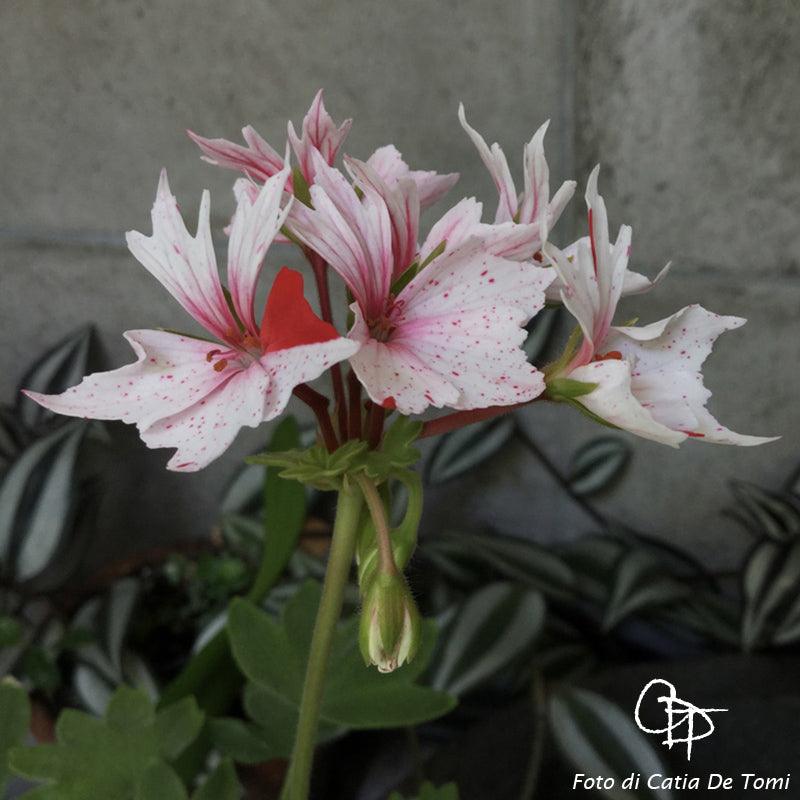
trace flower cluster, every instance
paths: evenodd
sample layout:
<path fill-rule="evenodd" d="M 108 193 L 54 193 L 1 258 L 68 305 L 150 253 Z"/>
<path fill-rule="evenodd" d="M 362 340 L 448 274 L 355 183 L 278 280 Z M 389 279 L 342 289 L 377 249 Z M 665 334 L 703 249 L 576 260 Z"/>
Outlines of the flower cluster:
<path fill-rule="evenodd" d="M 255 426 L 282 413 L 293 393 L 313 406 L 329 450 L 350 439 L 365 439 L 378 446 L 386 414 L 418 415 L 430 407 L 468 410 L 518 406 L 541 397 L 568 401 L 601 421 L 673 447 L 687 439 L 752 446 L 770 440 L 737 434 L 720 425 L 705 408 L 709 396 L 700 369 L 718 335 L 745 322 L 691 306 L 651 325 L 612 325 L 620 296 L 651 290 L 667 270 L 652 281 L 628 269 L 632 229 L 623 225 L 613 244 L 595 168 L 587 183 L 588 235 L 561 251 L 548 238 L 576 188 L 566 181 L 551 197 L 543 125 L 523 148 L 523 192 L 518 192 L 502 149 L 488 145 L 459 109 L 460 122 L 490 173 L 499 195 L 493 222 L 483 222 L 481 202 L 466 197 L 447 210 L 422 238 L 419 212 L 439 201 L 456 183 L 458 175 L 411 169 L 393 145 L 382 146 L 364 161 L 343 155 L 341 167 L 335 166 L 352 122 L 337 125 L 325 109 L 321 91 L 315 98 L 298 134 L 290 122 L 283 156 L 248 126 L 243 131 L 245 145 L 190 134 L 208 162 L 243 173 L 233 186 L 237 204 L 228 232 L 227 288 L 221 283 L 210 230 L 208 193 L 203 193 L 196 235 L 189 234 L 163 171 L 152 212 L 152 235 L 128 233 L 130 251 L 214 339 L 165 331 L 137 330 L 124 333 L 138 360 L 115 371 L 95 374 L 57 397 L 28 393 L 37 402 L 61 414 L 136 423 L 146 445 L 175 449 L 169 469 L 193 472 L 222 454 L 242 426 Z M 571 338 L 564 355 L 542 373 L 529 363 L 522 348 L 527 324 L 547 302 L 561 302 L 577 321 L 581 333 Z M 302 274 L 284 267 L 278 272 L 261 313 L 256 310 L 257 285 L 266 254 L 274 240 L 298 245 L 311 265 L 319 293 L 320 317 L 304 299 Z M 336 331 L 328 290 L 329 269 L 343 281 L 352 300 L 346 331 Z M 335 403 L 334 422 L 328 415 L 326 398 L 306 385 L 330 369 Z"/>

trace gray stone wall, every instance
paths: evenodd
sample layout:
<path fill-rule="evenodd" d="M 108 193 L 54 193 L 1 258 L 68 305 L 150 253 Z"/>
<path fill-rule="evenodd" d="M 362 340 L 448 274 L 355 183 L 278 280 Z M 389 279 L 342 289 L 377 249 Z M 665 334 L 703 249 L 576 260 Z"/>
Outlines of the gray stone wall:
<path fill-rule="evenodd" d="M 3 191 L 0 195 L 0 397 L 7 401 L 26 364 L 35 354 L 85 321 L 97 322 L 110 363 L 121 364 L 130 356 L 119 334 L 128 327 L 180 326 L 183 313 L 122 247 L 123 231 L 146 229 L 159 168 L 165 165 L 188 217 L 195 214 L 201 188 L 211 188 L 213 220 L 219 230 L 232 211 L 231 175 L 201 163 L 183 129 L 234 138 L 250 122 L 271 142 L 282 143 L 286 118 L 299 122 L 317 87 L 326 86 L 326 103 L 336 118 L 356 118 L 346 150 L 361 157 L 392 140 L 414 166 L 463 173 L 457 194 L 479 194 L 493 208 L 491 185 L 454 115 L 459 100 L 466 102 L 471 122 L 491 140 L 498 139 L 518 170 L 522 144 L 545 118 L 552 118 L 547 147 L 555 180 L 584 177 L 598 159 L 613 224 L 633 224 L 635 264 L 650 274 L 673 259 L 674 275 L 651 297 L 627 304 L 647 322 L 692 302 L 750 318 L 748 327 L 723 339 L 707 370 L 709 386 L 718 390 L 713 409 L 736 430 L 785 436 L 780 443 L 751 451 L 689 444 L 678 453 L 639 441 L 625 487 L 602 503 L 606 510 L 722 563 L 746 543 L 733 525 L 719 518 L 731 476 L 775 484 L 796 459 L 800 289 L 798 212 L 800 7 L 796 2 L 672 2 L 532 0 L 492 4 L 476 1 L 331 4 L 312 0 L 7 0 L 0 8 Z M 199 476 L 177 476 L 158 472 L 168 454 L 146 452 L 127 434 L 121 437 L 128 455 L 113 477 L 96 556 L 208 531 L 222 485 L 241 456 L 264 439 L 263 431 L 244 436 L 232 452 Z M 551 540 L 580 534 L 590 522 L 565 503 L 523 450 L 514 446 L 472 480 L 437 493 L 427 527 L 494 525 Z M 535 407 L 524 422 L 558 463 L 596 430 L 565 409 Z M 567 219 L 554 237 L 564 244 L 573 233 Z M 281 252 L 272 266 L 293 258 Z"/>

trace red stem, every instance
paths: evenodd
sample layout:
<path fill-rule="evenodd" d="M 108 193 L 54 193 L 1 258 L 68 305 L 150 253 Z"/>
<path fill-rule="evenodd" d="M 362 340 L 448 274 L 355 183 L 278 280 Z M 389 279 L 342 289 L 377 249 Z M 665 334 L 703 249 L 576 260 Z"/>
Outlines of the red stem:
<path fill-rule="evenodd" d="M 311 408 L 317 419 L 323 440 L 327 449 L 331 452 L 337 449 L 339 445 L 328 410 L 329 399 L 305 384 L 300 384 L 292 390 L 295 396 Z"/>
<path fill-rule="evenodd" d="M 304 248 L 304 252 L 312 268 L 316 283 L 319 299 L 322 319 L 330 324 L 333 324 L 333 318 L 327 274 L 327 265 L 322 257 L 308 248 Z M 347 412 L 343 379 L 340 365 L 338 363 L 331 366 L 331 373 L 339 433 L 343 440 L 348 437 L 347 418 Z"/>
<path fill-rule="evenodd" d="M 354 371 L 350 370 L 348 374 L 349 414 L 349 419 L 348 426 L 350 438 L 360 439 L 362 434 L 361 385 Z"/>
<path fill-rule="evenodd" d="M 432 420 L 425 422 L 419 438 L 429 437 L 445 433 L 482 421 L 505 414 L 528 405 L 536 400 L 505 406 L 493 406 L 485 408 L 454 412 Z"/>
<path fill-rule="evenodd" d="M 376 403 L 370 403 L 368 419 L 368 441 L 370 448 L 376 449 L 380 443 L 381 439 L 386 412 L 384 408 Z"/>

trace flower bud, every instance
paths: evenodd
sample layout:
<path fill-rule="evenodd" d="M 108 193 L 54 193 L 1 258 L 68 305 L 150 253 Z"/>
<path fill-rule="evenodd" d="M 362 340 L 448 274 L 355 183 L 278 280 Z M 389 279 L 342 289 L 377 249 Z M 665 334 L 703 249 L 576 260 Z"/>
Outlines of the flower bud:
<path fill-rule="evenodd" d="M 375 665 L 381 673 L 389 673 L 413 659 L 420 642 L 420 616 L 406 583 L 402 575 L 378 572 L 372 580 L 364 598 L 360 622 L 359 641 L 362 654 L 367 665 Z"/>

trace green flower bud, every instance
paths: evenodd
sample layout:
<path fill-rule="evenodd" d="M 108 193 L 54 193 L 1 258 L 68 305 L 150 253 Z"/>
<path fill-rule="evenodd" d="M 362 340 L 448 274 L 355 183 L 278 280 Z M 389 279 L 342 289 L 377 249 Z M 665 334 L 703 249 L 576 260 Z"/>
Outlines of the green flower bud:
<path fill-rule="evenodd" d="M 359 643 L 366 665 L 376 665 L 380 672 L 389 673 L 413 659 L 419 646 L 421 625 L 419 612 L 402 575 L 379 572 L 372 580 L 364 596 L 360 622 Z"/>

